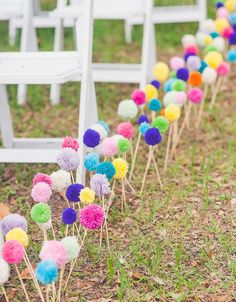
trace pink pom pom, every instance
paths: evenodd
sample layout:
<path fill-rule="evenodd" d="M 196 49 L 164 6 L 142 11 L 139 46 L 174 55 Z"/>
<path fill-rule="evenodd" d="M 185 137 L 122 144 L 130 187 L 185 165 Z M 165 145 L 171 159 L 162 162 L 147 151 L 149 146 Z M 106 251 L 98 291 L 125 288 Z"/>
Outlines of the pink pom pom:
<path fill-rule="evenodd" d="M 84 207 L 80 212 L 80 224 L 86 228 L 91 230 L 100 228 L 104 220 L 104 212 L 102 207 L 98 205 L 94 204 Z"/>
<path fill-rule="evenodd" d="M 79 147 L 79 143 L 78 143 L 77 139 L 73 138 L 69 136 L 68 135 L 65 139 L 64 137 L 64 140 L 62 144 L 62 148 L 71 148 L 77 151 L 78 151 Z"/>
<path fill-rule="evenodd" d="M 190 45 L 186 47 L 185 46 L 184 52 L 185 54 L 189 53 L 193 53 L 197 55 L 198 53 L 198 47 L 195 45 Z"/>
<path fill-rule="evenodd" d="M 217 68 L 217 72 L 218 76 L 224 76 L 228 74 L 229 74 L 230 70 L 230 64 L 226 62 L 222 62 Z"/>
<path fill-rule="evenodd" d="M 175 103 L 180 106 L 184 105 L 184 104 L 187 100 L 187 96 L 185 92 L 183 91 L 179 91 L 181 92 L 176 93 L 175 99 Z"/>
<path fill-rule="evenodd" d="M 128 139 L 131 139 L 134 133 L 134 130 L 132 124 L 129 122 L 124 122 L 120 123 L 117 127 L 117 133 L 123 136 Z"/>
<path fill-rule="evenodd" d="M 175 56 L 176 57 L 172 57 L 170 61 L 170 66 L 172 70 L 176 70 L 177 71 L 179 69 L 184 67 L 185 66 L 185 62 L 183 58 Z"/>
<path fill-rule="evenodd" d="M 35 185 L 40 182 L 41 182 L 48 184 L 51 188 L 52 184 L 52 180 L 50 176 L 46 174 L 42 173 L 38 173 L 34 176 L 33 181 L 33 185 Z"/>
<path fill-rule="evenodd" d="M 5 261 L 10 264 L 18 264 L 23 260 L 24 254 L 24 249 L 23 247 L 18 241 L 14 240 L 10 240 L 5 242 L 4 241 L 2 248 L 2 256 Z"/>
<path fill-rule="evenodd" d="M 233 32 L 234 32 L 232 27 L 228 27 L 224 29 L 222 33 L 222 36 L 227 39 L 228 39 Z"/>
<path fill-rule="evenodd" d="M 197 88 L 195 88 L 191 89 L 188 93 L 188 98 L 191 102 L 196 104 L 201 102 L 203 95 L 203 93 L 201 89 Z"/>
<path fill-rule="evenodd" d="M 31 192 L 31 196 L 35 202 L 48 202 L 51 196 L 52 192 L 49 185 L 48 184 L 43 182 L 40 182 L 35 185 L 34 186 Z"/>
<path fill-rule="evenodd" d="M 100 151 L 101 155 L 105 156 L 106 158 L 107 156 L 111 157 L 115 155 L 116 155 L 118 150 L 116 141 L 112 138 L 108 137 L 110 138 L 105 138 L 100 145 Z"/>
<path fill-rule="evenodd" d="M 50 241 L 45 241 L 42 248 L 39 256 L 42 261 L 48 260 L 52 260 L 56 262 L 56 263 L 59 268 L 63 267 L 66 264 L 67 260 L 67 252 L 62 242 L 54 240 Z"/>
<path fill-rule="evenodd" d="M 220 18 L 229 19 L 230 13 L 229 15 L 229 11 L 224 7 L 220 7 L 217 11 L 217 18 Z"/>
<path fill-rule="evenodd" d="M 146 99 L 146 97 L 144 91 L 137 89 L 136 90 L 135 89 L 131 95 L 132 100 L 136 103 L 136 105 L 140 106 L 144 104 Z"/>

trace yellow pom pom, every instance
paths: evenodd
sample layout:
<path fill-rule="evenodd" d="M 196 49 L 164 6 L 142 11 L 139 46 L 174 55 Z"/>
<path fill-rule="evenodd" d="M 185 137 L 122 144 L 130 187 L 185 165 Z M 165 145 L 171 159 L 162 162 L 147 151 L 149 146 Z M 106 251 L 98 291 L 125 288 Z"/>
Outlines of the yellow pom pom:
<path fill-rule="evenodd" d="M 215 69 L 223 62 L 223 58 L 221 54 L 222 53 L 220 53 L 216 51 L 212 51 L 208 53 L 207 54 L 204 59 L 207 64 L 211 67 Z"/>
<path fill-rule="evenodd" d="M 158 92 L 157 90 L 153 85 L 149 84 L 144 87 L 144 91 L 146 96 L 146 101 L 148 102 L 154 98 L 158 98 Z"/>
<path fill-rule="evenodd" d="M 153 74 L 155 79 L 162 83 L 166 81 L 168 79 L 169 73 L 169 69 L 168 65 L 162 62 L 160 62 L 156 64 L 153 69 Z"/>
<path fill-rule="evenodd" d="M 215 20 L 215 24 L 217 32 L 221 34 L 222 34 L 225 29 L 230 27 L 228 20 L 224 18 L 219 18 Z"/>
<path fill-rule="evenodd" d="M 116 172 L 115 176 L 114 177 L 114 178 L 119 180 L 123 179 L 126 175 L 128 171 L 128 165 L 126 161 L 124 159 L 120 158 L 117 158 L 113 160 L 113 164 L 115 168 Z"/>
<path fill-rule="evenodd" d="M 165 109 L 164 112 L 165 117 L 171 122 L 172 122 L 180 118 L 181 113 L 180 109 L 177 105 L 173 104 L 168 105 Z"/>
<path fill-rule="evenodd" d="M 226 0 L 224 5 L 226 9 L 230 12 L 234 12 L 236 5 L 236 1 L 234 0 Z"/>
<path fill-rule="evenodd" d="M 95 199 L 95 192 L 89 188 L 87 187 L 86 187 L 80 191 L 80 198 L 81 202 L 88 203 L 93 203 Z"/>
<path fill-rule="evenodd" d="M 213 38 L 211 36 L 207 35 L 204 37 L 204 39 L 205 45 L 209 45 L 213 42 Z"/>
<path fill-rule="evenodd" d="M 27 247 L 29 243 L 29 239 L 28 236 L 25 231 L 20 228 L 14 228 L 6 234 L 6 241 L 13 240 L 18 241 L 22 246 L 26 248 Z"/>

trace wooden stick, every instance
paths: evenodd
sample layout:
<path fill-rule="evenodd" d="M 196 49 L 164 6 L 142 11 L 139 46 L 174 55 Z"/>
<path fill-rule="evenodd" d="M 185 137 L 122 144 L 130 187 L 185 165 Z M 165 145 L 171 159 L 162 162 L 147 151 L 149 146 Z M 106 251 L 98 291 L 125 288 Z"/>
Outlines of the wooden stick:
<path fill-rule="evenodd" d="M 52 294 L 53 292 L 52 297 L 52 301 L 55 302 L 56 296 L 56 291 L 55 282 L 53 282 L 52 285 Z"/>
<path fill-rule="evenodd" d="M 139 148 L 141 137 L 141 133 L 139 132 L 138 138 L 135 148 L 135 150 L 132 162 L 131 167 L 129 178 L 129 180 L 130 182 L 132 178 L 135 165 L 137 154 Z"/>
<path fill-rule="evenodd" d="M 70 171 L 72 183 L 75 184 L 75 180 L 73 174 L 73 173 L 74 172 Z"/>
<path fill-rule="evenodd" d="M 205 85 L 204 90 L 203 98 L 201 102 L 199 110 L 198 117 L 196 125 L 197 130 L 198 129 L 201 123 L 202 118 L 203 114 L 204 107 L 205 103 L 205 100 L 207 96 L 208 90 L 208 85 Z"/>
<path fill-rule="evenodd" d="M 45 228 L 43 228 L 43 233 L 44 241 L 47 241 L 47 230 L 46 232 Z"/>
<path fill-rule="evenodd" d="M 152 157 L 154 165 L 154 166 L 157 176 L 158 181 L 160 185 L 161 189 L 163 189 L 163 185 L 160 175 L 156 160 L 155 159 L 153 151 L 152 153 Z"/>
<path fill-rule="evenodd" d="M 63 278 L 65 270 L 65 264 L 61 269 L 60 276 L 59 287 L 58 291 L 57 300 L 59 302 L 61 301 L 61 293 Z"/>
<path fill-rule="evenodd" d="M 140 195 L 143 193 L 144 188 L 147 176 L 148 170 L 149 170 L 152 157 L 152 148 L 153 147 L 149 146 L 149 152 L 148 159 L 144 175 L 141 188 Z"/>
<path fill-rule="evenodd" d="M 49 285 L 47 285 L 46 288 L 46 302 L 49 302 Z"/>
<path fill-rule="evenodd" d="M 108 228 L 107 219 L 106 215 L 107 217 L 105 206 L 105 201 L 104 196 L 102 196 L 102 200 L 104 215 L 105 223 L 106 237 L 107 243 L 107 247 L 110 254 L 110 246 L 109 237 Z"/>
<path fill-rule="evenodd" d="M 171 123 L 170 126 L 168 137 L 167 146 L 165 159 L 164 170 L 165 172 L 167 169 L 169 154 L 170 147 L 171 141 L 171 137 L 173 129 L 173 123 Z"/>
<path fill-rule="evenodd" d="M 1 285 L 2 290 L 4 297 L 6 301 L 7 302 L 9 302 L 9 300 L 5 289 L 3 285 Z"/>
<path fill-rule="evenodd" d="M 126 196 L 124 183 L 124 179 L 121 180 L 122 184 L 122 199 L 121 210 L 123 213 L 124 209 L 126 202 Z"/>
<path fill-rule="evenodd" d="M 136 191 L 135 190 L 128 180 L 127 177 L 125 177 L 125 181 L 127 185 L 128 185 L 134 195 L 135 193 L 136 195 Z"/>
<path fill-rule="evenodd" d="M 156 114 L 156 112 L 155 111 L 151 111 L 151 113 L 152 123 L 154 121 Z"/>
<path fill-rule="evenodd" d="M 19 279 L 25 295 L 27 302 L 30 302 L 30 300 L 27 292 L 26 289 L 25 285 L 23 281 L 20 273 L 18 269 L 17 265 L 14 264 L 14 266 L 15 268 Z"/>
<path fill-rule="evenodd" d="M 223 78 L 222 76 L 218 78 L 215 88 L 214 92 L 213 92 L 210 104 L 210 108 L 211 110 L 214 106 L 216 101 L 217 95 L 223 82 Z"/>

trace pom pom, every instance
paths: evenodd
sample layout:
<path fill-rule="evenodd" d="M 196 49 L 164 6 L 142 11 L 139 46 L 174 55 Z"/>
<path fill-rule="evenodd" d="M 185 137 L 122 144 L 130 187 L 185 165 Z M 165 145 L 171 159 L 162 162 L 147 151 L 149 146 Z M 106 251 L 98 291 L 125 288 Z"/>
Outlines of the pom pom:
<path fill-rule="evenodd" d="M 63 210 L 62 215 L 62 222 L 67 225 L 71 225 L 76 222 L 77 216 L 76 211 L 74 209 L 70 208 L 67 208 Z"/>
<path fill-rule="evenodd" d="M 206 55 L 204 59 L 207 64 L 208 64 L 210 68 L 211 67 L 215 69 L 223 62 L 223 58 L 221 54 L 220 53 L 216 51 L 211 51 L 213 52 L 210 52 Z"/>
<path fill-rule="evenodd" d="M 91 129 L 87 129 L 84 134 L 83 137 L 83 143 L 88 147 L 93 148 L 97 147 L 100 143 L 101 138 L 100 137 L 99 133 L 96 131 Z"/>
<path fill-rule="evenodd" d="M 111 194 L 110 193 L 110 184 L 106 176 L 102 174 L 96 174 L 91 177 L 90 184 L 91 189 L 95 191 L 96 194 L 99 198 L 105 195 Z"/>
<path fill-rule="evenodd" d="M 172 122 L 180 118 L 181 112 L 179 106 L 178 106 L 174 104 L 172 104 L 168 105 L 165 109 L 165 112 L 164 113 L 166 118 L 171 122 Z"/>
<path fill-rule="evenodd" d="M 229 19 L 230 13 L 229 15 L 229 11 L 224 7 L 222 7 L 218 9 L 217 12 L 217 17 L 218 19 L 221 18 Z"/>
<path fill-rule="evenodd" d="M 198 45 L 198 46 L 203 47 L 205 46 L 205 41 L 206 33 L 204 33 L 200 31 L 198 33 L 197 31 L 196 37 L 196 41 Z"/>
<path fill-rule="evenodd" d="M 224 7 L 224 3 L 222 2 L 218 2 L 217 1 L 216 6 L 217 9 L 221 7 Z"/>
<path fill-rule="evenodd" d="M 188 81 L 191 86 L 201 86 L 202 84 L 202 77 L 201 73 L 197 72 L 198 71 L 195 71 L 191 72 L 189 76 L 189 80 Z"/>
<path fill-rule="evenodd" d="M 24 249 L 23 247 L 18 241 L 14 240 L 9 240 L 11 241 L 4 242 L 2 246 L 2 256 L 5 261 L 9 264 L 17 264 L 21 263 L 24 257 Z"/>
<path fill-rule="evenodd" d="M 186 48 L 185 46 L 184 53 L 194 53 L 196 56 L 198 53 L 198 47 L 195 45 L 188 45 Z"/>
<path fill-rule="evenodd" d="M 118 150 L 116 141 L 111 138 L 113 137 L 109 137 L 107 138 L 106 138 L 101 142 L 99 151 L 101 155 L 103 155 L 105 157 L 112 157 L 116 155 Z"/>
<path fill-rule="evenodd" d="M 95 191 L 87 187 L 85 187 L 85 188 L 81 190 L 80 194 L 80 198 L 81 202 L 86 203 L 93 203 L 95 199 Z"/>
<path fill-rule="evenodd" d="M 14 228 L 7 233 L 5 237 L 6 239 L 6 241 L 12 241 L 10 240 L 18 241 L 22 246 L 26 248 L 27 247 L 29 243 L 29 239 L 27 233 L 23 230 L 20 228 Z"/>
<path fill-rule="evenodd" d="M 57 158 L 57 162 L 60 167 L 60 169 L 67 171 L 72 171 L 77 169 L 79 165 L 80 162 L 79 157 L 79 153 L 73 149 L 71 148 L 62 148 L 58 153 Z"/>
<path fill-rule="evenodd" d="M 170 123 L 168 119 L 166 117 L 162 116 L 157 116 L 159 117 L 156 117 L 152 123 L 152 127 L 158 128 L 158 130 L 159 130 L 161 134 L 166 133 L 169 128 Z"/>
<path fill-rule="evenodd" d="M 102 140 L 108 136 L 106 129 L 103 127 L 104 126 L 98 123 L 95 124 L 90 127 L 91 130 L 94 130 L 99 133 L 100 137 L 100 140 Z"/>
<path fill-rule="evenodd" d="M 228 20 L 224 18 L 219 18 L 215 20 L 216 31 L 221 34 L 222 34 L 224 30 L 230 27 Z"/>
<path fill-rule="evenodd" d="M 222 33 L 223 34 L 221 34 L 223 38 L 228 39 L 229 39 L 230 35 L 233 33 L 234 29 L 230 27 L 226 28 L 225 28 Z"/>
<path fill-rule="evenodd" d="M 96 229 L 100 228 L 102 226 L 104 219 L 104 212 L 102 207 L 98 205 L 94 204 L 84 207 L 80 212 L 80 224 L 87 229 L 93 230 Z"/>
<path fill-rule="evenodd" d="M 164 85 L 164 91 L 167 92 L 171 91 L 172 87 L 171 88 L 172 84 L 177 80 L 172 78 L 168 80 L 167 80 Z"/>
<path fill-rule="evenodd" d="M 110 129 L 107 123 L 101 120 L 99 120 L 98 123 L 99 124 L 103 126 L 107 133 L 107 137 L 110 133 Z"/>
<path fill-rule="evenodd" d="M 231 24 L 235 25 L 236 23 L 236 13 L 233 13 L 229 15 L 230 21 Z"/>
<path fill-rule="evenodd" d="M 210 33 L 210 36 L 214 39 L 217 37 L 219 37 L 219 34 L 217 32 L 214 32 Z M 214 40 L 213 39 L 213 41 L 214 41 Z"/>
<path fill-rule="evenodd" d="M 0 272 L 1 270 L 0 279 L 0 285 L 2 285 L 8 281 L 10 276 L 10 271 L 8 263 L 4 260 L 5 259 L 0 258 Z"/>
<path fill-rule="evenodd" d="M 222 62 L 217 68 L 217 72 L 218 76 L 225 76 L 229 74 L 230 70 L 230 65 L 226 62 Z"/>
<path fill-rule="evenodd" d="M 174 104 L 179 105 L 177 106 L 182 107 L 187 100 L 187 96 L 185 92 L 184 91 L 180 91 L 176 93 L 174 100 Z"/>
<path fill-rule="evenodd" d="M 64 246 L 66 250 L 67 254 L 67 262 L 70 262 L 78 257 L 80 249 L 77 238 L 72 236 L 69 236 L 62 239 L 61 242 Z"/>
<path fill-rule="evenodd" d="M 2 231 L 4 236 L 10 231 L 15 228 L 20 228 L 26 232 L 28 231 L 28 224 L 25 218 L 22 216 L 18 214 L 10 214 L 6 216 L 5 216 L 1 222 Z"/>
<path fill-rule="evenodd" d="M 45 241 L 40 252 L 39 256 L 42 261 L 50 260 L 55 261 L 56 265 L 60 268 L 64 266 L 66 264 L 67 260 L 67 253 L 65 248 L 62 242 L 54 240 L 50 241 Z"/>
<path fill-rule="evenodd" d="M 136 117 L 138 113 L 138 109 L 137 106 L 133 100 L 124 100 L 120 102 L 118 106 L 118 116 L 125 120 L 129 120 L 134 118 Z"/>
<path fill-rule="evenodd" d="M 145 86 L 144 89 L 146 100 L 148 103 L 151 99 L 155 98 L 158 98 L 158 92 L 157 90 L 153 85 L 149 84 Z"/>
<path fill-rule="evenodd" d="M 74 202 L 78 202 L 80 201 L 79 197 L 81 190 L 85 187 L 81 184 L 77 183 L 78 184 L 72 184 L 67 188 L 66 192 L 66 196 L 69 201 Z"/>
<path fill-rule="evenodd" d="M 44 285 L 46 285 L 50 284 L 54 282 L 58 279 L 58 269 L 56 264 L 57 263 L 52 260 L 46 260 L 37 264 L 37 266 L 35 270 L 35 274 L 38 281 Z"/>
<path fill-rule="evenodd" d="M 232 63 L 236 62 L 236 50 L 232 49 L 233 50 L 229 50 L 227 54 L 227 60 Z"/>
<path fill-rule="evenodd" d="M 233 12 L 235 9 L 235 0 L 226 0 L 224 4 L 225 8 L 230 12 Z"/>
<path fill-rule="evenodd" d="M 184 55 L 184 59 L 186 63 L 187 62 L 188 58 L 192 56 L 197 56 L 193 53 L 188 53 Z"/>
<path fill-rule="evenodd" d="M 0 220 L 1 220 L 5 217 L 10 213 L 9 209 L 7 205 L 3 203 L 0 203 Z"/>
<path fill-rule="evenodd" d="M 209 67 L 205 68 L 205 69 L 202 74 L 202 79 L 205 84 L 209 85 L 213 84 L 216 80 L 217 76 L 216 70 L 210 67 Z"/>
<path fill-rule="evenodd" d="M 188 69 L 191 71 L 198 70 L 201 66 L 201 61 L 199 57 L 197 56 L 190 56 L 187 60 L 186 64 Z"/>
<path fill-rule="evenodd" d="M 33 181 L 33 185 L 36 185 L 38 183 L 45 183 L 51 187 L 52 185 L 52 180 L 50 176 L 46 174 L 42 173 L 38 173 L 34 176 Z"/>
<path fill-rule="evenodd" d="M 176 79 L 176 72 L 177 71 L 173 70 L 171 71 L 170 72 L 170 78 L 175 79 Z"/>
<path fill-rule="evenodd" d="M 229 44 L 231 45 L 235 45 L 236 43 L 236 34 L 234 31 L 231 35 L 230 33 L 229 40 Z"/>
<path fill-rule="evenodd" d="M 69 136 L 66 136 L 63 141 L 62 146 L 62 148 L 71 148 L 75 150 L 76 151 L 78 151 L 79 147 L 79 143 L 78 143 L 77 139 L 74 138 Z"/>
<path fill-rule="evenodd" d="M 158 90 L 159 89 L 161 85 L 159 81 L 155 80 L 153 80 L 153 82 L 152 80 L 150 84 L 156 88 Z"/>
<path fill-rule="evenodd" d="M 45 223 L 37 223 L 38 227 L 43 231 L 47 231 L 47 230 L 51 229 L 52 225 L 52 222 L 50 218 L 49 221 Z"/>
<path fill-rule="evenodd" d="M 169 74 L 169 67 L 167 66 L 168 65 L 162 62 L 160 62 L 156 64 L 153 69 L 153 74 L 155 79 L 161 83 L 165 82 L 168 78 Z M 154 94 L 150 99 L 155 98 L 159 97 L 156 95 L 155 97 Z"/>
<path fill-rule="evenodd" d="M 118 144 L 119 140 L 124 138 L 124 136 L 122 135 L 116 134 L 111 137 L 115 142 L 116 142 L 117 146 L 118 149 Z"/>
<path fill-rule="evenodd" d="M 147 115 L 143 114 L 144 115 L 140 115 L 138 119 L 138 123 L 139 125 L 144 122 L 149 123 L 149 119 Z"/>
<path fill-rule="evenodd" d="M 52 173 L 50 177 L 51 177 L 52 181 L 52 189 L 57 192 L 63 192 L 71 183 L 71 176 L 69 172 L 63 170 L 59 170 L 57 171 Z"/>
<path fill-rule="evenodd" d="M 183 36 L 182 39 L 182 44 L 184 48 L 190 45 L 194 45 L 196 44 L 196 40 L 194 36 L 189 34 L 187 34 Z"/>
<path fill-rule="evenodd" d="M 84 165 L 86 169 L 90 172 L 95 171 L 97 166 L 98 165 L 100 160 L 99 159 L 99 155 L 96 153 L 90 153 L 86 155 L 84 161 Z"/>
<path fill-rule="evenodd" d="M 117 127 L 117 133 L 128 139 L 131 139 L 133 137 L 134 131 L 132 124 L 129 122 L 122 122 L 124 123 L 120 123 Z"/>
<path fill-rule="evenodd" d="M 49 221 L 51 217 L 51 210 L 50 206 L 44 203 L 39 203 L 35 205 L 34 205 L 31 210 L 31 217 L 34 222 L 39 223 L 45 223 Z"/>
<path fill-rule="evenodd" d="M 172 83 L 171 87 L 173 91 L 184 91 L 186 88 L 186 83 L 182 80 L 177 80 L 173 83 Z"/>
<path fill-rule="evenodd" d="M 166 107 L 171 104 L 176 104 L 174 105 L 182 106 L 186 101 L 187 100 L 186 93 L 182 91 L 171 91 L 166 94 L 163 99 L 164 106 Z"/>
<path fill-rule="evenodd" d="M 189 76 L 189 72 L 187 68 L 181 68 L 177 70 L 176 77 L 181 80 L 186 81 L 187 81 Z"/>
<path fill-rule="evenodd" d="M 96 172 L 98 174 L 103 174 L 108 178 L 106 179 L 110 180 L 112 179 L 116 172 L 114 166 L 111 162 L 101 162 L 103 163 L 99 163 L 97 167 Z"/>
<path fill-rule="evenodd" d="M 117 158 L 113 160 L 113 164 L 115 168 L 116 172 L 115 176 L 114 177 L 114 178 L 119 180 L 124 179 L 128 172 L 128 165 L 126 161 L 124 159 L 120 158 Z"/>
<path fill-rule="evenodd" d="M 184 62 L 183 58 L 175 56 L 176 57 L 172 57 L 170 61 L 170 65 L 171 69 L 176 71 L 180 69 L 180 68 L 184 68 L 185 64 L 185 60 Z"/>
<path fill-rule="evenodd" d="M 206 62 L 202 60 L 201 62 L 201 66 L 198 71 L 201 73 L 204 71 L 207 66 L 208 66 Z"/>
<path fill-rule="evenodd" d="M 121 153 L 125 153 L 129 151 L 130 147 L 130 143 L 128 139 L 124 138 L 123 138 L 119 140 L 118 143 L 118 151 Z"/>
<path fill-rule="evenodd" d="M 140 106 L 144 104 L 146 100 L 146 96 L 144 91 L 137 89 L 135 90 L 134 90 L 131 96 L 132 100 L 134 101 L 136 105 Z"/>
<path fill-rule="evenodd" d="M 153 146 L 159 144 L 161 142 L 162 138 L 162 137 L 159 130 L 156 128 L 151 128 L 147 130 L 144 136 L 145 142 L 149 145 Z"/>
<path fill-rule="evenodd" d="M 153 99 L 149 102 L 148 106 L 151 111 L 157 111 L 161 110 L 162 106 L 161 101 L 157 99 Z"/>
<path fill-rule="evenodd" d="M 212 45 L 208 45 L 205 49 L 204 51 L 207 55 L 208 52 L 214 51 L 218 51 L 218 50 L 215 46 L 211 44 Z"/>
<path fill-rule="evenodd" d="M 191 89 L 188 93 L 188 98 L 191 102 L 196 104 L 201 102 L 201 101 L 203 97 L 203 93 L 201 89 L 197 88 L 195 88 Z"/>
<path fill-rule="evenodd" d="M 225 42 L 224 38 L 220 37 L 216 37 L 213 41 L 213 45 L 216 47 L 219 52 L 223 52 L 225 48 Z"/>
<path fill-rule="evenodd" d="M 142 135 L 146 135 L 145 134 L 148 129 L 150 129 L 150 124 L 146 122 L 142 122 L 139 126 L 139 130 Z"/>
<path fill-rule="evenodd" d="M 34 185 L 32 189 L 31 194 L 32 199 L 36 202 L 45 202 L 45 203 L 49 201 L 52 194 L 52 192 L 49 185 L 48 184 L 43 182 L 40 182 L 35 185 Z"/>

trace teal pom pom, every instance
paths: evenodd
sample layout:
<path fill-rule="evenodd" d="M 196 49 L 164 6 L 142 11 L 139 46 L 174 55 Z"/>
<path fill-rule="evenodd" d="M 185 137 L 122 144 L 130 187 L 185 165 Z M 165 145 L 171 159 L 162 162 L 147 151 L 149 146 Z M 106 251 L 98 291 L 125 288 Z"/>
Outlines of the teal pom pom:
<path fill-rule="evenodd" d="M 210 35 L 213 39 L 219 36 L 220 35 L 216 32 L 212 32 L 211 34 L 210 32 Z"/>
<path fill-rule="evenodd" d="M 146 135 L 144 134 L 146 133 L 149 128 L 150 130 L 150 124 L 146 122 L 144 122 L 139 125 L 139 130 L 142 135 Z"/>
<path fill-rule="evenodd" d="M 175 82 L 171 84 L 171 89 L 175 91 L 184 91 L 186 88 L 186 83 L 182 80 L 176 80 Z"/>
<path fill-rule="evenodd" d="M 96 153 L 90 153 L 86 155 L 84 161 L 84 165 L 87 170 L 91 172 L 96 170 L 97 166 L 99 163 L 99 155 Z"/>
<path fill-rule="evenodd" d="M 152 99 L 148 104 L 149 109 L 152 111 L 157 111 L 161 110 L 162 106 L 161 101 L 157 99 Z"/>
<path fill-rule="evenodd" d="M 201 73 L 203 73 L 204 69 L 209 66 L 208 65 L 205 61 L 202 60 L 201 62 L 201 66 L 198 71 Z"/>
<path fill-rule="evenodd" d="M 233 63 L 236 62 L 236 50 L 232 50 L 234 49 L 230 50 L 229 50 L 227 54 L 227 59 L 228 61 Z"/>
<path fill-rule="evenodd" d="M 39 263 L 38 264 L 36 268 L 35 273 L 37 280 L 44 285 L 47 285 L 52 283 L 56 281 L 58 277 L 58 270 L 57 266 L 55 262 L 51 260 L 47 260 Z"/>
<path fill-rule="evenodd" d="M 103 163 L 99 163 L 96 169 L 96 174 L 102 174 L 106 176 L 108 180 L 111 180 L 116 173 L 115 167 L 114 166 L 112 162 L 101 162 Z"/>
<path fill-rule="evenodd" d="M 108 136 L 109 136 L 110 132 L 110 129 L 107 123 L 101 120 L 99 120 L 98 123 L 99 124 L 103 126 L 106 131 Z"/>
<path fill-rule="evenodd" d="M 156 117 L 152 123 L 152 125 L 151 126 L 159 129 L 160 133 L 165 133 L 169 128 L 170 123 L 168 119 L 163 116 L 160 116 Z"/>

